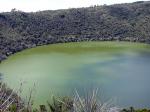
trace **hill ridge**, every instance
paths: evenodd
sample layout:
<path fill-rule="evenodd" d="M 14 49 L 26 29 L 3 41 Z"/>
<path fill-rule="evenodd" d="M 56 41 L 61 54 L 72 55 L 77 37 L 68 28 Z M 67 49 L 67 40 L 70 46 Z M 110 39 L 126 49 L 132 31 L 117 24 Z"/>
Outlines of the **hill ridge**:
<path fill-rule="evenodd" d="M 0 60 L 6 59 L 8 56 L 24 49 L 31 48 L 36 46 L 57 43 L 71 42 L 82 41 L 113 41 L 111 40 L 126 41 L 139 42 L 150 43 L 150 1 L 137 1 L 139 2 L 120 4 L 110 5 L 96 6 L 85 8 L 73 8 L 69 9 L 44 11 L 34 12 L 28 13 L 20 11 L 15 11 L 0 13 Z"/>

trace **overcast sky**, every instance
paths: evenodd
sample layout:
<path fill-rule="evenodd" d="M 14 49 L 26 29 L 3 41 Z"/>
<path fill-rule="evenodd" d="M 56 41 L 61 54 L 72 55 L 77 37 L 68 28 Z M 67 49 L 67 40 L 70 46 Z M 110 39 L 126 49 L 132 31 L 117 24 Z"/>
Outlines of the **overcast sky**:
<path fill-rule="evenodd" d="M 0 0 L 0 12 L 10 11 L 12 8 L 16 8 L 18 10 L 29 12 L 43 10 L 48 10 L 63 9 L 70 8 L 83 7 L 87 7 L 93 5 L 98 5 L 96 4 L 100 5 L 107 4 L 107 5 L 111 4 L 120 3 L 128 3 L 133 2 L 138 0 Z"/>

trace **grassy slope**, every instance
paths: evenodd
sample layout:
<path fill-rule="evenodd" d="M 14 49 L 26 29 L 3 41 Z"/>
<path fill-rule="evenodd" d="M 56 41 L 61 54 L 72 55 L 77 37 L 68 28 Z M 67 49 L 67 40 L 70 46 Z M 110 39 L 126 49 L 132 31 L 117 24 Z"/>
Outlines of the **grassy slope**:
<path fill-rule="evenodd" d="M 71 9 L 51 11 L 44 11 L 32 13 L 27 13 L 19 11 L 14 11 L 10 12 L 0 13 L 0 60 L 4 59 L 8 56 L 14 53 L 24 49 L 47 44 L 64 42 L 68 42 L 96 40 L 123 40 L 143 42 L 150 43 L 150 2 L 148 1 L 146 2 L 137 2 L 129 4 L 121 4 L 106 6 L 97 6 L 85 8 Z"/>
<path fill-rule="evenodd" d="M 90 36 L 89 38 L 93 36 L 103 37 L 105 38 L 109 37 L 118 38 L 128 38 L 126 37 L 133 38 L 149 38 L 150 34 L 149 32 L 150 26 L 150 2 L 135 2 L 137 3 L 127 4 L 122 4 L 107 6 L 98 6 L 86 8 L 72 9 L 64 10 L 48 11 L 44 11 L 33 13 L 27 13 L 19 11 L 15 11 L 6 13 L 1 13 L 0 16 L 0 22 L 1 26 L 0 31 L 0 35 L 1 37 L 19 39 L 24 37 L 29 38 L 40 38 L 45 37 L 51 35 L 55 37 L 61 37 L 59 36 L 68 37 L 72 36 L 75 37 Z"/>

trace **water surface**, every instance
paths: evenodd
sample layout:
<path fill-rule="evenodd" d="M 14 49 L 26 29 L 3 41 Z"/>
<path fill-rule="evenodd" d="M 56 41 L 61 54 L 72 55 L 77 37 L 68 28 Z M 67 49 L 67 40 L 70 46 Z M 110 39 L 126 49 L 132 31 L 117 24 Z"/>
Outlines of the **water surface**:
<path fill-rule="evenodd" d="M 57 95 L 65 96 L 69 95 L 72 96 L 75 89 L 77 89 L 81 95 L 85 91 L 83 90 L 89 91 L 93 88 L 99 88 L 99 97 L 104 101 L 111 99 L 116 99 L 116 104 L 123 107 L 129 106 L 142 107 L 150 107 L 150 58 L 150 46 L 145 44 L 118 42 L 82 42 L 78 43 L 59 44 L 43 46 L 25 50 L 16 54 L 11 56 L 0 64 L 0 71 L 3 75 L 2 80 L 7 83 L 9 87 L 14 88 L 19 88 L 20 82 L 23 82 L 23 87 L 22 97 L 25 98 L 29 92 L 30 88 L 32 88 L 35 83 L 35 89 L 34 93 L 35 105 L 45 104 L 52 94 Z"/>

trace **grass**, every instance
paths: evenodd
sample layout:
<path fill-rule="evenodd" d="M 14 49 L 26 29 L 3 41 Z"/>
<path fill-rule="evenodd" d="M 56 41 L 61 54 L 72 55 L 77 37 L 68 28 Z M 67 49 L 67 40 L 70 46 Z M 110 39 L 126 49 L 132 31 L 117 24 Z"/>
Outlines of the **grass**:
<path fill-rule="evenodd" d="M 16 110 L 20 110 L 23 106 L 24 105 L 21 99 L 17 94 L 19 92 L 15 92 L 15 90 L 13 90 L 7 87 L 6 84 L 2 83 L 0 83 L 0 111 L 2 112 L 10 109 L 12 107 L 13 109 L 15 104 L 16 106 Z"/>
<path fill-rule="evenodd" d="M 142 109 L 136 110 L 132 107 L 131 107 L 128 109 L 121 109 L 114 105 L 112 101 L 110 101 L 102 103 L 100 99 L 97 98 L 98 90 L 98 89 L 93 90 L 91 93 L 86 93 L 86 95 L 80 96 L 77 90 L 75 90 L 74 95 L 73 97 L 58 97 L 52 96 L 52 101 L 47 101 L 47 105 L 40 105 L 39 108 L 33 108 L 32 105 L 33 105 L 32 100 L 32 90 L 31 90 L 26 104 L 18 95 L 18 94 L 20 91 L 19 90 L 15 92 L 15 90 L 13 90 L 7 87 L 4 83 L 0 83 L 0 112 L 150 112 L 150 110 L 146 109 Z"/>

